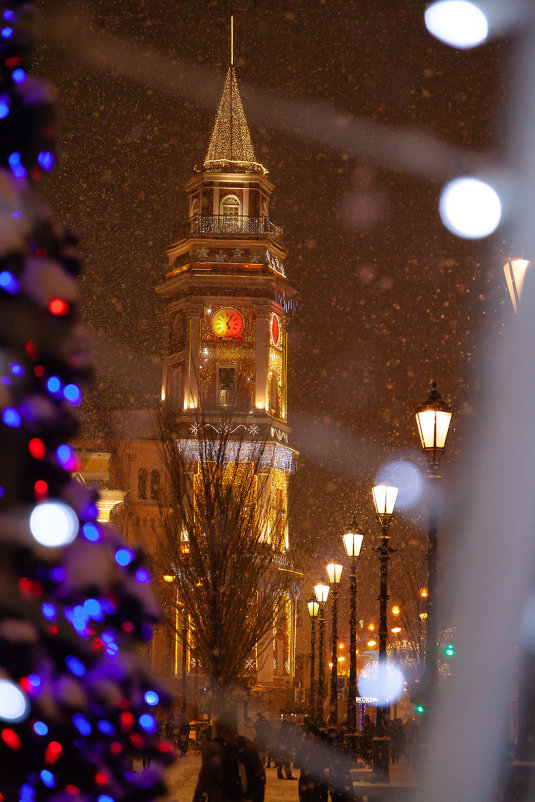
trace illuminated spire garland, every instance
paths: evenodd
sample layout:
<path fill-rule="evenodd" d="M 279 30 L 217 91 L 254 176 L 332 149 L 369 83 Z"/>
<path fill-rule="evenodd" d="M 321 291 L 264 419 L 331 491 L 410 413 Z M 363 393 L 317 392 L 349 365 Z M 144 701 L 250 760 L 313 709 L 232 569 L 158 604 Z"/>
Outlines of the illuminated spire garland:
<path fill-rule="evenodd" d="M 77 276 L 81 266 L 76 235 L 57 226 L 35 192 L 37 180 L 54 167 L 54 113 L 49 85 L 28 77 L 32 46 L 28 35 L 30 2 L 0 2 L 0 768 L 0 800 L 19 802 L 149 802 L 164 793 L 163 770 L 172 758 L 172 747 L 158 741 L 155 706 L 166 698 L 134 650 L 150 639 L 158 612 L 150 590 L 150 577 L 141 552 L 125 546 L 118 532 L 97 522 L 96 492 L 74 481 L 75 455 L 67 440 L 77 432 L 82 383 L 90 376 L 89 339 L 82 323 Z M 132 757 L 151 756 L 151 768 L 140 773 L 131 769 Z"/>
<path fill-rule="evenodd" d="M 230 65 L 227 73 L 224 88 L 203 166 L 205 170 L 236 172 L 259 172 L 266 175 L 267 171 L 260 163 L 256 162 L 254 151 L 238 88 L 234 66 Z"/>

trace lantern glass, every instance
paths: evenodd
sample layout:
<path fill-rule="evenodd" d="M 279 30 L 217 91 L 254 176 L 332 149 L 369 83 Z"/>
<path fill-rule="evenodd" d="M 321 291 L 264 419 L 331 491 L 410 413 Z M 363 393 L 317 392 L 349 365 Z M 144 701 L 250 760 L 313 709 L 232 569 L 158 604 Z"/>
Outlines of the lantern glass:
<path fill-rule="evenodd" d="M 334 562 L 327 564 L 326 569 L 330 584 L 337 584 L 340 582 L 343 569 L 343 566 Z"/>
<path fill-rule="evenodd" d="M 327 585 L 321 583 L 314 586 L 314 591 L 316 595 L 316 598 L 319 603 L 326 603 L 329 593 L 330 587 Z"/>
<path fill-rule="evenodd" d="M 346 552 L 349 557 L 359 557 L 363 541 L 363 534 L 353 532 L 349 532 L 343 535 L 343 539 Z"/>
<path fill-rule="evenodd" d="M 310 599 L 307 603 L 308 611 L 310 618 L 317 618 L 319 610 L 319 605 L 318 601 L 314 599 Z"/>
<path fill-rule="evenodd" d="M 527 268 L 530 266 L 530 261 L 525 259 L 517 258 L 512 259 L 508 259 L 504 266 L 504 270 L 507 286 L 513 305 L 515 313 L 518 313 L 518 309 L 521 298 L 522 290 Z"/>
<path fill-rule="evenodd" d="M 375 486 L 372 490 L 376 510 L 378 515 L 393 515 L 395 504 L 398 493 L 398 488 L 382 484 Z"/>

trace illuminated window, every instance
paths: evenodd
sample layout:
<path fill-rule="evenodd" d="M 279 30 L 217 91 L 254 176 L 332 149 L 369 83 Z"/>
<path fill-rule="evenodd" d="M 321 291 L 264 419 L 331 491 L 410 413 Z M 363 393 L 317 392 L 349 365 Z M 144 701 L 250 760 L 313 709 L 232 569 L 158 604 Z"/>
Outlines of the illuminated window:
<path fill-rule="evenodd" d="M 218 405 L 227 407 L 234 406 L 236 398 L 236 368 L 219 367 L 218 370 L 218 385 L 217 389 L 218 399 Z"/>
<path fill-rule="evenodd" d="M 138 471 L 138 498 L 143 499 L 147 499 L 147 470 L 144 468 L 140 468 Z"/>
<path fill-rule="evenodd" d="M 239 216 L 241 213 L 241 204 L 240 200 L 237 195 L 232 194 L 228 194 L 223 197 L 220 204 L 220 211 L 221 215 L 228 216 Z"/>
<path fill-rule="evenodd" d="M 160 496 L 160 472 L 155 469 L 151 470 L 150 485 L 150 498 L 153 500 L 159 500 Z"/>

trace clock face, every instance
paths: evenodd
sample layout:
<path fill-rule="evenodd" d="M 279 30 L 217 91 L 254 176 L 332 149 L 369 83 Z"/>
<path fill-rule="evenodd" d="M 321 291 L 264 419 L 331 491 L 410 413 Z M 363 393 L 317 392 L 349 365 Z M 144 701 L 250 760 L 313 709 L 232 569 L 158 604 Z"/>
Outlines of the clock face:
<path fill-rule="evenodd" d="M 212 318 L 212 329 L 217 336 L 223 338 L 235 338 L 242 332 L 243 326 L 243 319 L 237 310 L 230 308 L 224 308 L 217 311 Z"/>
<path fill-rule="evenodd" d="M 273 343 L 276 347 L 279 343 L 280 335 L 280 326 L 278 316 L 275 314 L 273 314 L 271 324 L 271 334 Z"/>

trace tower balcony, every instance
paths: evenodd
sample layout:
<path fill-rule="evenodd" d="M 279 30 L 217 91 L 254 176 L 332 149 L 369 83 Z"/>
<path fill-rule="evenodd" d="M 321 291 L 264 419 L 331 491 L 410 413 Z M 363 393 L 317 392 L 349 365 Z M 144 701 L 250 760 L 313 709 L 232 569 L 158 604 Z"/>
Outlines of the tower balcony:
<path fill-rule="evenodd" d="M 252 217 L 240 215 L 204 215 L 190 218 L 185 225 L 185 236 L 206 235 L 212 237 L 225 237 L 236 235 L 242 237 L 254 238 L 267 237 L 277 238 L 283 234 L 282 228 L 274 224 L 266 217 Z"/>

